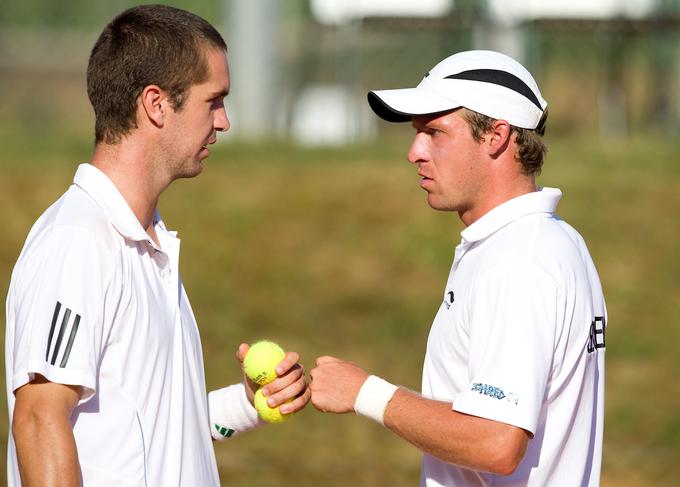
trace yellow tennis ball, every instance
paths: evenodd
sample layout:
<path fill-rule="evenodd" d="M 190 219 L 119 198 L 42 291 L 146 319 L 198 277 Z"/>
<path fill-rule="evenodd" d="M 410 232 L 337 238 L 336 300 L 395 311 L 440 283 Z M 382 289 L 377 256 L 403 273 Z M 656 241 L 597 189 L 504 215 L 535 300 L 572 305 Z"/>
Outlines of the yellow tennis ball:
<path fill-rule="evenodd" d="M 284 422 L 284 421 L 288 420 L 291 414 L 282 414 L 279 409 L 279 407 L 271 408 L 267 403 L 267 398 L 262 395 L 262 388 L 258 388 L 254 397 L 254 405 L 258 413 L 262 419 L 269 423 L 275 424 Z"/>
<path fill-rule="evenodd" d="M 252 345 L 246 355 L 243 362 L 243 369 L 247 376 L 254 382 L 260 385 L 265 385 L 273 381 L 277 376 L 275 368 L 285 357 L 285 352 L 279 345 L 271 341 L 260 341 Z"/>

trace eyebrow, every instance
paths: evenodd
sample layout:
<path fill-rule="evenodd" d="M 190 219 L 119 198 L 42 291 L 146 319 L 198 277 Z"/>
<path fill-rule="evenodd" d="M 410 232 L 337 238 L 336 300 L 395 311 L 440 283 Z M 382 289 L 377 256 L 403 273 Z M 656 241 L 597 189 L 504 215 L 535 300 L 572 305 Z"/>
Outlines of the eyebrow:
<path fill-rule="evenodd" d="M 416 117 L 418 117 L 422 120 L 426 120 L 420 125 L 424 128 L 428 126 L 433 122 L 439 118 L 443 113 L 448 112 L 451 114 L 458 111 L 463 109 L 464 107 L 460 106 L 451 110 L 447 110 L 440 112 L 430 113 L 432 114 L 414 115 L 412 118 L 412 127 L 417 128 L 416 123 Z"/>
<path fill-rule="evenodd" d="M 224 97 L 228 96 L 230 90 L 226 89 L 216 92 L 215 92 L 209 95 L 211 99 L 219 97 L 225 98 Z"/>
<path fill-rule="evenodd" d="M 416 120 L 416 116 L 412 117 L 412 127 L 416 129 L 423 129 L 427 127 L 431 126 L 432 122 L 437 118 L 435 117 L 428 116 L 426 115 L 422 115 L 418 122 Z"/>

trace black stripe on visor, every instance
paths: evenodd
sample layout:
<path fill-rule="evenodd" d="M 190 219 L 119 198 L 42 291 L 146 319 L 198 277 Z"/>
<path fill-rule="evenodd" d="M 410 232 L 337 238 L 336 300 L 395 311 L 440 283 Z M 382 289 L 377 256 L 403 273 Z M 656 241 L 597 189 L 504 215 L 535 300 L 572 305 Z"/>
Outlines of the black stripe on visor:
<path fill-rule="evenodd" d="M 455 79 L 477 81 L 490 83 L 500 85 L 512 90 L 522 95 L 528 99 L 542 111 L 544 110 L 535 94 L 524 81 L 512 74 L 502 70 L 486 69 L 478 69 L 476 70 L 470 70 L 447 76 L 445 79 Z"/>

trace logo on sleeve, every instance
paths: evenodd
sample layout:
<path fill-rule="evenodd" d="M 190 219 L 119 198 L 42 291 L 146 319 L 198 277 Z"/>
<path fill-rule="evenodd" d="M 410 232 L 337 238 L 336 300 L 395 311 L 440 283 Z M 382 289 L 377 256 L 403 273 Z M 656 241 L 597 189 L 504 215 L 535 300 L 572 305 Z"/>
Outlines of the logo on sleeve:
<path fill-rule="evenodd" d="M 61 356 L 59 367 L 64 368 L 68 362 L 72 348 L 78 329 L 81 318 L 80 315 L 72 313 L 71 309 L 65 307 L 62 313 L 62 304 L 57 302 L 55 308 L 50 328 L 46 350 L 45 361 L 52 365 L 56 365 L 58 357 Z M 61 318 L 59 329 L 53 347 L 53 341 L 57 323 L 59 322 L 59 318 Z M 65 336 L 69 337 L 64 341 Z"/>
<path fill-rule="evenodd" d="M 471 391 L 499 400 L 504 400 L 513 404 L 517 405 L 519 401 L 519 398 L 517 394 L 509 392 L 507 394 L 502 388 L 486 384 L 480 383 L 472 383 Z"/>
<path fill-rule="evenodd" d="M 597 349 L 605 348 L 605 330 L 606 326 L 604 317 L 600 316 L 596 316 L 591 323 L 589 333 L 587 349 L 588 353 L 592 353 Z"/>

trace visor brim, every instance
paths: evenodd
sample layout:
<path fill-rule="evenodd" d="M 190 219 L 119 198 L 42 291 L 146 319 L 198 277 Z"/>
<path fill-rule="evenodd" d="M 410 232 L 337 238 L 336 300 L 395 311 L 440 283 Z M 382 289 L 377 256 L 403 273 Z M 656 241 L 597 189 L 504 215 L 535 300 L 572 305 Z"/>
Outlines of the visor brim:
<path fill-rule="evenodd" d="M 455 109 L 460 107 L 461 105 L 453 101 L 435 94 L 429 91 L 416 88 L 403 89 L 372 91 L 367 94 L 368 102 L 372 110 L 381 118 L 389 122 L 399 123 L 411 121 L 412 117 L 418 115 L 424 115 L 437 113 Z"/>

